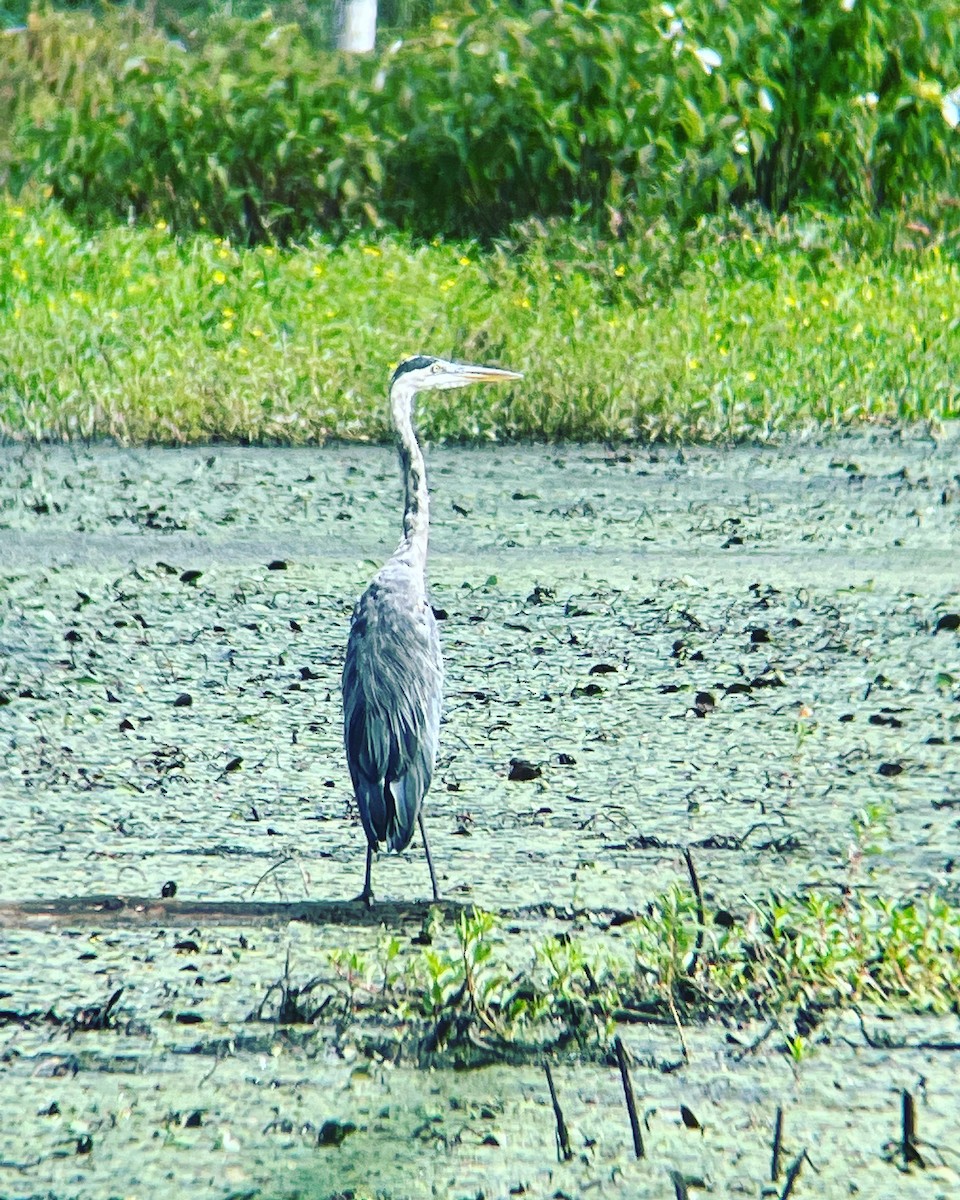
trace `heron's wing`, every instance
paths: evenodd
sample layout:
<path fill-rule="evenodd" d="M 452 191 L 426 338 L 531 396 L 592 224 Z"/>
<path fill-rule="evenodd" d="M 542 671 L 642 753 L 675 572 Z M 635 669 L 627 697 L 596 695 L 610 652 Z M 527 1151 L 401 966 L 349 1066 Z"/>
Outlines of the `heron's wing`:
<path fill-rule="evenodd" d="M 442 666 L 435 618 L 420 589 L 384 570 L 364 593 L 354 611 L 343 674 L 344 728 L 346 754 L 364 829 L 372 846 L 384 840 L 391 850 L 402 850 L 409 844 L 424 795 L 430 786 L 438 743 L 442 690 Z"/>

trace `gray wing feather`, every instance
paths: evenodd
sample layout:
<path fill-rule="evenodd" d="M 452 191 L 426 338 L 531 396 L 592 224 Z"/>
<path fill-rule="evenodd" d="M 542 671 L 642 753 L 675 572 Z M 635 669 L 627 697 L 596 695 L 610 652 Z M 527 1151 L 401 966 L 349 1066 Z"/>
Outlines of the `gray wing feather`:
<path fill-rule="evenodd" d="M 424 796 L 430 786 L 438 744 L 442 694 L 442 664 L 435 618 L 409 568 L 396 563 L 387 565 L 361 597 L 354 610 L 343 673 L 344 733 L 346 754 L 361 817 L 369 844 L 375 847 L 385 841 L 390 850 L 402 851 L 411 839 Z"/>

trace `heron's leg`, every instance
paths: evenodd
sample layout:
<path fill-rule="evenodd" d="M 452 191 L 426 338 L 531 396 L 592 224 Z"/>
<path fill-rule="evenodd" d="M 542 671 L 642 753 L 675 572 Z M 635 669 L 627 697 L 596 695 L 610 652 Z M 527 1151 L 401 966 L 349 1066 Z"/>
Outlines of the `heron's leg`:
<path fill-rule="evenodd" d="M 354 899 L 358 902 L 362 902 L 371 908 L 373 897 L 371 882 L 373 848 L 368 842 L 367 849 L 364 886 L 361 894 Z"/>
<path fill-rule="evenodd" d="M 424 846 L 427 862 L 432 884 L 433 898 L 436 902 L 440 900 L 436 877 L 430 851 L 422 810 L 418 814 L 418 819 L 419 827 Z"/>

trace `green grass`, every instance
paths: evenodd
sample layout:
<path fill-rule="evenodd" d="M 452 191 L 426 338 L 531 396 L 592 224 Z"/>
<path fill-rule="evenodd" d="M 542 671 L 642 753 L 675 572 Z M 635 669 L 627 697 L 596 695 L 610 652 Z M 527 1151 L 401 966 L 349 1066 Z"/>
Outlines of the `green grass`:
<path fill-rule="evenodd" d="M 298 990 L 287 978 L 278 982 L 270 1009 L 263 1003 L 255 1015 L 291 1024 L 311 1024 L 325 990 L 339 996 L 349 1021 L 359 1030 L 370 1020 L 377 1038 L 383 1038 L 383 1016 L 402 1039 L 459 1054 L 525 1057 L 547 1049 L 572 1048 L 588 1055 L 605 1051 L 618 1023 L 661 1022 L 680 1026 L 715 1020 L 768 1020 L 779 1029 L 780 1049 L 800 1059 L 826 1016 L 852 1010 L 873 1013 L 948 1013 L 960 1003 L 960 911 L 938 895 L 899 898 L 825 890 L 792 897 L 768 897 L 736 913 L 700 907 L 690 888 L 677 886 L 654 899 L 632 923 L 618 925 L 618 936 L 551 937 L 519 949 L 495 915 L 478 910 L 462 912 L 452 928 L 443 924 L 437 909 L 421 934 L 428 947 L 410 954 L 396 936 L 385 933 L 375 954 L 332 951 L 329 973 Z"/>
<path fill-rule="evenodd" d="M 387 435 L 384 389 L 389 370 L 403 355 L 424 352 L 501 363 L 526 373 L 518 388 L 449 393 L 422 406 L 421 429 L 430 438 L 719 439 L 767 438 L 813 425 L 835 427 L 866 421 L 948 420 L 960 414 L 960 383 L 956 370 L 960 316 L 960 269 L 941 244 L 905 227 L 864 228 L 813 215 L 771 225 L 759 217 L 718 220 L 682 237 L 660 227 L 631 242 L 598 238 L 568 225 L 529 226 L 506 245 L 483 252 L 472 244 L 416 244 L 397 237 L 291 249 L 241 249 L 207 236 L 177 242 L 166 228 L 82 231 L 54 205 L 28 208 L 0 200 L 0 436 L 15 439 L 116 439 L 125 443 L 227 440 L 301 443 L 332 438 L 379 439 Z"/>

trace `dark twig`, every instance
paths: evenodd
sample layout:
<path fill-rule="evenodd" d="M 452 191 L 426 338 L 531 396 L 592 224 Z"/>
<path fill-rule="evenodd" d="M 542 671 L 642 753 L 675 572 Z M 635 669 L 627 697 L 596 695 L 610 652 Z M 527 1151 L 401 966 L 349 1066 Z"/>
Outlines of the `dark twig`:
<path fill-rule="evenodd" d="M 917 1147 L 915 1104 L 911 1093 L 904 1089 L 902 1093 L 902 1129 L 901 1148 L 905 1166 L 916 1165 L 924 1169 L 926 1165 Z"/>
<path fill-rule="evenodd" d="M 771 1159 L 770 1178 L 774 1183 L 779 1179 L 781 1166 L 780 1162 L 782 1146 L 783 1112 L 782 1107 L 778 1106 L 776 1110 Z"/>
<path fill-rule="evenodd" d="M 544 1067 L 557 1127 L 556 1136 L 557 1140 L 558 1158 L 563 1161 L 572 1160 L 573 1154 L 570 1144 L 568 1131 L 558 1099 L 549 1063 L 545 1062 Z"/>
<path fill-rule="evenodd" d="M 619 1034 L 614 1041 L 614 1045 L 621 1077 L 625 1099 L 631 1126 L 635 1156 L 638 1160 L 643 1158 L 645 1154 L 640 1125 L 625 1051 Z"/>
<path fill-rule="evenodd" d="M 689 1200 L 689 1195 L 685 1178 L 679 1171 L 671 1169 L 668 1173 L 674 1186 L 675 1192 L 675 1200 Z"/>
<path fill-rule="evenodd" d="M 689 1052 L 684 1033 L 679 1013 L 677 1009 L 672 990 L 667 995 L 669 1009 L 674 1021 L 680 1043 L 682 1055 L 682 1060 L 685 1064 L 690 1062 Z"/>
<path fill-rule="evenodd" d="M 759 1035 L 750 1043 L 738 1051 L 733 1055 L 734 1059 L 738 1062 L 743 1060 L 749 1054 L 755 1053 L 778 1027 L 777 1021 L 770 1021 Z"/>
<path fill-rule="evenodd" d="M 792 1192 L 795 1182 L 799 1176 L 802 1165 L 807 1156 L 805 1147 L 790 1165 L 787 1171 L 784 1186 L 780 1196 L 780 1200 L 788 1200 Z"/>
<path fill-rule="evenodd" d="M 124 992 L 124 987 L 117 988 L 104 1005 L 95 1005 L 84 1008 L 77 1009 L 69 1021 L 68 1038 L 77 1032 L 102 1031 L 115 1028 L 115 1022 L 110 1014 Z"/>
<path fill-rule="evenodd" d="M 703 943 L 704 938 L 705 918 L 702 891 L 689 847 L 685 847 L 683 852 L 697 906 L 698 926 L 695 947 L 688 971 L 688 975 L 692 977 L 695 973 Z"/>

